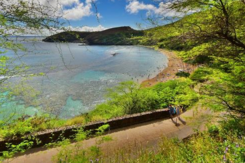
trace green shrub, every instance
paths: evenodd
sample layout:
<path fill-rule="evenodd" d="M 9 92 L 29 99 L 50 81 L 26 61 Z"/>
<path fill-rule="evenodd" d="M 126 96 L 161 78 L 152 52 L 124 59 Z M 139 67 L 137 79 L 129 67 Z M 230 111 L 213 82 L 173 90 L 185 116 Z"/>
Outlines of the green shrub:
<path fill-rule="evenodd" d="M 177 76 L 182 77 L 186 77 L 186 78 L 190 76 L 190 73 L 182 71 L 181 72 L 177 72 L 176 75 Z"/>
<path fill-rule="evenodd" d="M 78 116 L 71 119 L 68 119 L 65 124 L 66 125 L 72 125 L 81 124 L 85 124 L 86 120 L 84 116 L 82 115 L 80 116 Z"/>
<path fill-rule="evenodd" d="M 14 123 L 7 125 L 3 126 L 0 131 L 0 136 L 5 139 L 16 138 L 26 134 L 32 133 L 36 129 L 32 126 L 31 121 L 32 120 L 26 120 L 24 121 L 18 121 Z"/>
<path fill-rule="evenodd" d="M 187 79 L 177 79 L 179 80 L 174 80 L 168 81 L 164 83 L 160 83 L 151 88 L 155 91 L 156 91 L 159 97 L 159 101 L 161 109 L 162 108 L 167 107 L 169 103 L 170 103 L 178 105 L 189 106 L 193 104 L 198 101 L 198 97 L 196 92 L 192 89 L 193 85 L 193 83 L 191 80 Z"/>
<path fill-rule="evenodd" d="M 2 156 L 0 158 L 0 162 L 1 160 L 1 159 L 10 158 L 14 156 L 15 154 L 19 153 L 23 153 L 28 149 L 30 149 L 33 145 L 34 141 L 33 143 L 33 140 L 24 140 L 24 141 L 16 145 L 10 143 L 6 143 L 7 149 L 8 147 L 8 151 L 4 151 L 2 152 Z"/>
<path fill-rule="evenodd" d="M 196 70 L 190 75 L 190 79 L 194 81 L 200 82 L 204 82 L 208 80 L 208 75 L 212 74 L 211 70 L 210 70 L 207 68 L 200 68 L 202 67 L 199 68 Z"/>
<path fill-rule="evenodd" d="M 92 121 L 90 122 L 98 122 L 106 120 L 105 118 L 99 115 L 95 115 L 93 116 L 92 116 L 90 120 Z"/>
<path fill-rule="evenodd" d="M 88 116 L 91 120 L 93 116 L 93 120 L 91 121 L 95 121 L 98 120 L 98 121 L 102 120 L 106 120 L 111 118 L 120 116 L 124 115 L 123 109 L 122 107 L 107 103 L 104 103 L 97 105 L 95 109 L 87 114 L 89 115 Z"/>
<path fill-rule="evenodd" d="M 55 119 L 57 118 L 52 118 L 46 115 L 41 115 L 43 116 L 36 116 L 26 119 L 27 120 L 21 119 L 17 119 L 9 124 L 5 124 L 5 125 L 1 127 L 0 132 L 0 138 L 7 139 L 15 138 L 18 137 L 35 132 L 40 131 L 47 129 L 51 129 L 60 127 L 65 125 L 65 120 Z"/>

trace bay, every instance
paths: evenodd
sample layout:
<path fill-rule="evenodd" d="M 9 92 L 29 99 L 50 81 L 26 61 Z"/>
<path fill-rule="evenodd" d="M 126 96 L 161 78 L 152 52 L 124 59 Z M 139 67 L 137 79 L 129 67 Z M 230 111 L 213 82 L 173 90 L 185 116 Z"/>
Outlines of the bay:
<path fill-rule="evenodd" d="M 67 119 L 92 110 L 96 105 L 106 101 L 104 96 L 107 88 L 111 88 L 123 81 L 132 80 L 139 83 L 148 78 L 154 77 L 167 66 L 167 57 L 161 53 L 152 49 L 140 46 L 82 46 L 78 43 L 50 43 L 42 42 L 40 37 L 21 37 L 14 40 L 23 44 L 27 51 L 16 53 L 12 51 L 8 51 L 5 55 L 11 58 L 12 62 L 8 66 L 13 67 L 16 65 L 24 64 L 28 66 L 28 70 L 11 78 L 7 81 L 13 86 L 20 87 L 24 77 L 41 72 L 45 74 L 44 76 L 36 76 L 29 78 L 25 82 L 24 86 L 31 87 L 28 93 L 20 95 L 8 100 L 5 98 L 4 102 L 1 106 L 1 110 L 8 110 L 8 115 L 14 107 L 15 111 L 22 114 L 28 114 L 33 115 L 41 112 L 48 113 L 61 118 Z M 29 97 L 27 96 L 34 94 L 35 91 L 37 96 Z M 29 111 L 22 111 L 25 109 Z"/>

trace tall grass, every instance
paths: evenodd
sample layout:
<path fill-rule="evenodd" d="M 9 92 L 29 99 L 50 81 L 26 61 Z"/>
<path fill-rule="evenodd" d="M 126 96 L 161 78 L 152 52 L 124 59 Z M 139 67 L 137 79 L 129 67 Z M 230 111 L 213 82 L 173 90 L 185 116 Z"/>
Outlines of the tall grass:
<path fill-rule="evenodd" d="M 67 156 L 65 150 L 59 157 L 68 159 L 71 163 L 86 163 L 83 161 L 85 156 L 90 158 L 91 162 L 110 163 L 223 163 L 245 163 L 245 131 L 244 120 L 239 120 L 240 127 L 236 127 L 238 124 L 231 119 L 229 122 L 225 121 L 226 125 L 222 125 L 218 126 L 212 125 L 209 126 L 207 131 L 203 132 L 198 132 L 190 137 L 181 141 L 176 138 L 168 139 L 170 138 L 163 137 L 156 146 L 152 146 L 147 149 L 145 145 L 143 146 L 136 144 L 123 148 L 124 149 L 115 150 L 108 155 L 103 155 L 102 150 L 100 154 L 95 156 L 97 157 L 92 157 L 91 153 L 88 150 L 84 149 L 82 154 L 77 151 L 78 147 L 74 150 L 80 154 L 70 154 L 70 149 Z M 231 126 L 228 129 L 227 126 Z M 84 154 L 87 152 L 88 155 Z M 65 161 L 64 163 L 69 163 Z"/>

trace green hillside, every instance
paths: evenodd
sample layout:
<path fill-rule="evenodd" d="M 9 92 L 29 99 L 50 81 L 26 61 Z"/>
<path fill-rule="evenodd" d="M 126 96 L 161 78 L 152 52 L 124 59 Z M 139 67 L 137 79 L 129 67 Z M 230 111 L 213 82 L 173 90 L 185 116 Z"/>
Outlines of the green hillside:
<path fill-rule="evenodd" d="M 131 45 L 138 44 L 137 40 L 131 39 L 132 38 L 139 36 L 143 36 L 144 32 L 135 30 L 129 27 L 116 27 L 118 28 L 113 28 L 102 31 L 96 32 L 87 32 L 69 31 L 56 34 L 48 37 L 43 40 L 43 41 L 48 42 L 78 42 L 85 43 L 89 45 Z"/>

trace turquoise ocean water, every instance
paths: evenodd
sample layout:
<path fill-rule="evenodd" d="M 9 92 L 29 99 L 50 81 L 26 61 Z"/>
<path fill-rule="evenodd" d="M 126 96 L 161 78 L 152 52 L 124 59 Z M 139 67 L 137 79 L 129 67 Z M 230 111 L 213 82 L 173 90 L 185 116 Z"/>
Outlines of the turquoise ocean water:
<path fill-rule="evenodd" d="M 112 87 L 123 81 L 132 80 L 139 83 L 149 77 L 153 77 L 167 66 L 167 60 L 166 56 L 157 51 L 145 47 L 135 46 L 81 46 L 77 43 L 47 43 L 40 41 L 40 37 L 33 41 L 33 37 L 22 37 L 15 40 L 22 43 L 28 51 L 15 53 L 13 51 L 9 51 L 5 54 L 14 61 L 8 65 L 11 66 L 21 64 L 25 64 L 29 66 L 28 70 L 22 74 L 17 75 L 9 79 L 6 83 L 11 83 L 13 86 L 18 85 L 23 81 L 23 76 L 43 72 L 47 75 L 33 77 L 24 82 L 38 92 L 38 96 L 33 99 L 30 97 L 32 92 L 10 99 L 6 98 L 6 92 L 2 93 L 1 102 L 1 110 L 6 110 L 0 113 L 0 118 L 14 112 L 22 114 L 28 114 L 33 115 L 47 112 L 52 114 L 61 118 L 70 118 L 93 109 L 96 105 L 105 101 L 104 95 L 107 89 Z M 116 56 L 111 55 L 116 53 Z"/>

